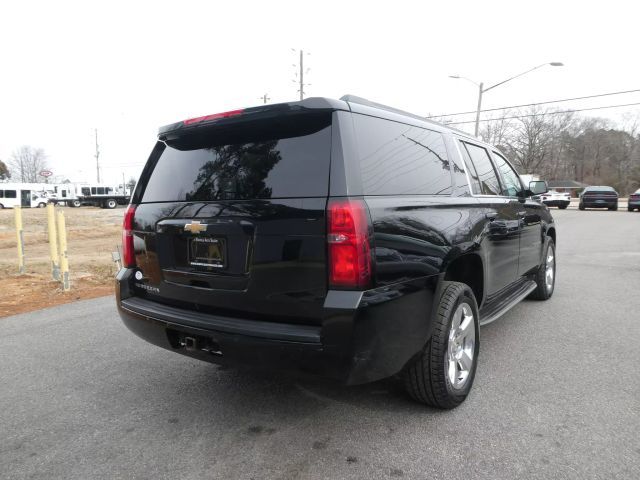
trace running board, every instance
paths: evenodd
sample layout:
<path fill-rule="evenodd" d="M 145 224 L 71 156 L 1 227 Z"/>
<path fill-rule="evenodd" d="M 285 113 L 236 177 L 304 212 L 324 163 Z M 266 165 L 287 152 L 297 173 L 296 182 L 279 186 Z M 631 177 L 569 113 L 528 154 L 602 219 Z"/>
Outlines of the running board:
<path fill-rule="evenodd" d="M 490 305 L 485 311 L 484 307 L 480 312 L 480 325 L 486 325 L 498 319 L 535 290 L 537 286 L 533 280 L 528 280 L 523 282 L 513 289 L 509 291 L 508 300 L 502 302 L 498 301 L 495 305 Z"/>

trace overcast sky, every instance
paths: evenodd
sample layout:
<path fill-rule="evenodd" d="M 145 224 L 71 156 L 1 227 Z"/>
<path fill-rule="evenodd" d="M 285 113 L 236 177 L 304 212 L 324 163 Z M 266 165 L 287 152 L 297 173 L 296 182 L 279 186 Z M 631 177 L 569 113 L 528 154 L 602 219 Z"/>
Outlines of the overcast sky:
<path fill-rule="evenodd" d="M 271 103 L 297 99 L 293 65 L 298 60 L 291 48 L 308 50 L 308 96 L 336 97 L 351 93 L 420 114 L 474 110 L 478 89 L 466 81 L 447 78 L 456 73 L 490 85 L 544 62 L 564 61 L 565 67 L 545 67 L 486 93 L 483 107 L 487 108 L 640 88 L 640 3 L 636 1 L 467 1 L 307 2 L 121 1 L 86 2 L 13 0 L 2 2 L 0 13 L 0 159 L 7 160 L 14 149 L 24 144 L 46 149 L 53 172 L 76 181 L 95 181 L 94 128 L 99 130 L 103 178 L 111 183 L 121 181 L 122 175 L 137 176 L 152 147 L 159 126 L 182 119 L 261 103 L 260 96 L 267 92 Z M 568 108 L 640 102 L 640 93 L 559 105 Z M 623 113 L 636 114 L 640 109 L 628 108 L 584 113 L 620 120 Z"/>

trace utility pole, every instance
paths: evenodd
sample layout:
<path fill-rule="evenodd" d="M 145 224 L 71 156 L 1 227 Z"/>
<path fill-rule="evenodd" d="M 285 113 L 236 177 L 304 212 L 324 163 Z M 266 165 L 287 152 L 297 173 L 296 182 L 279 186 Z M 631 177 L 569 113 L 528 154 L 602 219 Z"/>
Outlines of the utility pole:
<path fill-rule="evenodd" d="M 293 64 L 294 67 L 299 67 L 299 72 L 295 73 L 296 78 L 299 74 L 299 78 L 296 80 L 292 80 L 292 82 L 299 84 L 299 88 L 300 98 L 301 102 L 304 98 L 305 94 L 304 87 L 312 84 L 304 84 L 304 74 L 309 72 L 308 68 L 305 73 L 304 66 L 304 50 L 298 50 L 291 48 L 294 53 L 299 51 L 299 65 Z M 306 54 L 309 55 L 309 53 Z"/>
<path fill-rule="evenodd" d="M 98 136 L 98 132 L 96 127 L 95 132 L 95 147 L 96 151 L 95 155 L 96 161 L 97 181 L 97 183 L 100 183 L 100 176 L 99 161 L 99 157 L 100 151 L 99 153 Z"/>
<path fill-rule="evenodd" d="M 300 59 L 299 63 L 300 71 L 300 100 L 302 101 L 304 97 L 304 82 L 303 77 L 304 73 L 303 64 L 303 50 L 300 50 Z"/>
<path fill-rule="evenodd" d="M 484 84 L 482 81 L 479 85 L 479 89 L 478 102 L 476 115 L 475 126 L 475 137 L 478 137 L 479 131 L 480 114 L 481 110 L 482 100 L 482 96 L 484 92 L 483 88 Z"/>
<path fill-rule="evenodd" d="M 262 99 L 264 104 L 267 104 L 268 101 L 271 100 L 267 93 L 266 93 L 262 96 L 258 98 Z"/>

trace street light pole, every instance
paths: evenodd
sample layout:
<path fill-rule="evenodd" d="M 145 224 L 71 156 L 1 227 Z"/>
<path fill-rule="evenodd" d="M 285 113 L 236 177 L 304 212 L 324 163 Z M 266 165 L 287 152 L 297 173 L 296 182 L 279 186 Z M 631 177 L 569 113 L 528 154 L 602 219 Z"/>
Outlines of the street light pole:
<path fill-rule="evenodd" d="M 483 85 L 485 85 L 481 82 L 478 87 L 479 87 L 478 101 L 477 108 L 475 126 L 475 137 L 478 137 L 479 129 L 480 116 L 481 110 L 483 92 Z"/>
<path fill-rule="evenodd" d="M 475 126 L 475 136 L 477 137 L 479 133 L 479 126 L 482 103 L 482 98 L 484 93 L 492 89 L 535 70 L 547 65 L 554 66 L 563 66 L 563 62 L 549 62 L 541 64 L 514 76 L 508 78 L 489 87 L 484 88 L 484 82 L 478 83 L 468 78 L 457 75 L 451 75 L 448 77 L 455 79 L 464 79 L 478 86 L 478 99 Z"/>

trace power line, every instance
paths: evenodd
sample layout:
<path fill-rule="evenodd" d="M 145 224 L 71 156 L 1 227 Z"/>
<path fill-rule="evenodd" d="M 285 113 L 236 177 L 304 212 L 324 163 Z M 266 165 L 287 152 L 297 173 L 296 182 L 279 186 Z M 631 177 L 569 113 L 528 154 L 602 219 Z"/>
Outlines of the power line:
<path fill-rule="evenodd" d="M 632 90 L 620 91 L 607 93 L 576 97 L 564 99 L 541 102 L 518 105 L 481 110 L 481 112 L 488 112 L 500 110 L 505 110 L 515 108 L 520 108 L 555 103 L 602 97 L 616 95 L 640 92 L 640 89 L 634 89 Z M 472 111 L 429 116 L 425 118 L 437 118 L 461 115 L 476 114 L 476 110 Z"/>
<path fill-rule="evenodd" d="M 523 118 L 539 116 L 550 115 L 579 112 L 593 110 L 598 110 L 603 109 L 625 107 L 632 106 L 636 106 L 640 105 L 640 101 L 636 103 L 632 103 L 615 105 L 588 108 L 567 110 L 562 111 L 548 112 L 535 114 L 515 115 L 517 116 L 504 117 L 493 119 L 482 119 L 479 121 L 484 122 L 506 120 Z M 455 125 L 464 124 L 475 123 L 475 120 L 471 121 L 453 122 L 444 123 L 446 125 Z"/>
<path fill-rule="evenodd" d="M 144 163 L 130 163 L 126 164 L 120 164 L 108 165 L 104 165 L 100 167 L 101 169 L 110 168 L 119 168 L 136 167 L 143 166 L 146 164 Z"/>

